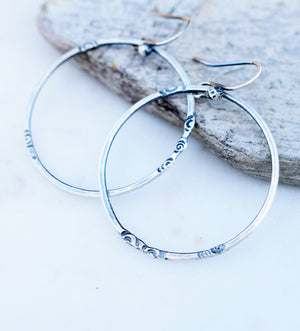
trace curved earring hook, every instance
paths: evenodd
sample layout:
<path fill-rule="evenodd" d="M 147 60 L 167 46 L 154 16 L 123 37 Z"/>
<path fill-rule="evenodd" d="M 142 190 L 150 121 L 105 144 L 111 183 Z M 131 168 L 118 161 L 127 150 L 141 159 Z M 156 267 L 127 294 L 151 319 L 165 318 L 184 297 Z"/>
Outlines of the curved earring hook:
<path fill-rule="evenodd" d="M 254 82 L 260 75 L 262 71 L 262 67 L 261 64 L 255 61 L 243 61 L 239 62 L 221 63 L 210 63 L 201 59 L 197 57 L 193 57 L 193 61 L 200 63 L 206 66 L 213 67 L 219 67 L 234 66 L 251 65 L 255 65 L 257 69 L 256 72 L 253 77 L 244 83 L 238 85 L 232 86 L 228 86 L 221 84 L 213 82 L 209 82 L 202 84 L 205 85 L 209 85 L 222 88 L 224 90 L 230 91 L 239 89 L 248 85 Z"/>
<path fill-rule="evenodd" d="M 157 15 L 161 17 L 169 18 L 173 19 L 177 19 L 185 21 L 185 23 L 184 25 L 179 32 L 178 32 L 171 37 L 162 41 L 158 42 L 154 41 L 148 37 L 144 37 L 141 39 L 144 39 L 148 41 L 150 45 L 156 46 L 160 46 L 165 45 L 175 40 L 182 34 L 183 34 L 189 25 L 191 21 L 190 17 L 186 16 L 175 15 L 171 14 L 164 14 L 159 11 L 157 7 L 154 7 L 154 9 Z"/>

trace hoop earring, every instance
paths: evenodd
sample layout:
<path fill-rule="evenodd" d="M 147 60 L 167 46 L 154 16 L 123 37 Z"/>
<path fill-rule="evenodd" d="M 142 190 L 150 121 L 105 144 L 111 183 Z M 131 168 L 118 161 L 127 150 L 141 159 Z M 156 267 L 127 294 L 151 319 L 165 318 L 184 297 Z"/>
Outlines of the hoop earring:
<path fill-rule="evenodd" d="M 152 52 L 154 52 L 167 62 L 178 75 L 183 84 L 187 85 L 191 83 L 187 74 L 181 65 L 170 55 L 157 47 L 171 42 L 178 38 L 187 28 L 190 23 L 190 17 L 161 14 L 156 8 L 156 13 L 160 16 L 168 18 L 183 20 L 185 23 L 182 29 L 173 36 L 160 42 L 156 42 L 147 37 L 140 39 L 129 38 L 119 39 L 110 39 L 88 42 L 81 46 L 72 49 L 60 57 L 49 70 L 37 86 L 32 96 L 29 106 L 29 112 L 26 123 L 25 134 L 25 138 L 26 146 L 32 159 L 39 170 L 51 181 L 59 187 L 69 192 L 92 197 L 98 197 L 100 194 L 99 190 L 94 190 L 83 188 L 69 184 L 56 176 L 46 167 L 40 159 L 35 147 L 32 135 L 32 118 L 34 109 L 38 96 L 48 80 L 60 66 L 77 55 L 82 54 L 106 45 L 130 45 L 137 49 L 138 53 L 143 56 L 147 56 Z M 148 175 L 126 186 L 110 190 L 110 195 L 118 195 L 138 188 L 146 184 L 161 175 L 171 164 L 167 162 L 171 157 L 174 161 L 183 151 L 187 145 L 188 139 L 191 133 L 195 123 L 194 113 L 195 105 L 195 100 L 191 94 L 187 96 L 187 113 L 182 136 L 176 145 L 176 148 L 159 169 L 159 172 L 157 169 Z"/>
<path fill-rule="evenodd" d="M 184 86 L 166 89 L 155 93 L 141 100 L 130 108 L 126 114 L 124 115 L 110 134 L 106 142 L 102 156 L 99 163 L 98 181 L 102 194 L 102 200 L 106 211 L 111 222 L 121 236 L 123 240 L 135 248 L 153 257 L 167 260 L 194 259 L 201 259 L 216 256 L 230 249 L 248 236 L 261 222 L 270 208 L 277 189 L 279 177 L 279 159 L 276 144 L 272 135 L 267 125 L 259 114 L 247 104 L 227 93 L 220 86 L 205 86 L 209 83 L 204 83 L 199 85 Z M 212 99 L 217 99 L 223 97 L 237 105 L 243 110 L 251 116 L 258 125 L 263 133 L 267 141 L 271 156 L 272 166 L 272 173 L 270 186 L 265 200 L 258 214 L 250 223 L 247 227 L 231 239 L 214 247 L 204 250 L 193 252 L 175 252 L 164 250 L 149 246 L 146 243 L 124 227 L 117 217 L 111 203 L 107 186 L 107 163 L 111 147 L 118 133 L 128 120 L 133 115 L 144 106 L 153 101 L 180 93 L 197 94 L 198 97 L 204 97 Z M 169 160 L 169 165 L 174 161 Z"/>

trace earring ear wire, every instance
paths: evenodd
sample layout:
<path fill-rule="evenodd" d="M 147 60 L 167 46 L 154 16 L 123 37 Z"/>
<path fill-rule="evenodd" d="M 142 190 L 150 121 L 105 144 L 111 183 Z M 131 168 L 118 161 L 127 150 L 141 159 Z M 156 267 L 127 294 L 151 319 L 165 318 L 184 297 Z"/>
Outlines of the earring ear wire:
<path fill-rule="evenodd" d="M 228 91 L 236 90 L 251 84 L 252 83 L 259 77 L 262 71 L 262 67 L 261 64 L 255 61 L 244 61 L 238 62 L 218 63 L 212 63 L 205 61 L 202 59 L 198 57 L 192 57 L 193 61 L 197 62 L 209 67 L 217 67 L 236 66 L 253 65 L 257 68 L 256 72 L 251 79 L 250 79 L 244 83 L 238 85 L 232 86 L 228 86 L 221 84 L 213 82 L 208 82 L 202 85 L 208 85 L 221 88 Z"/>
<path fill-rule="evenodd" d="M 181 29 L 175 34 L 173 36 L 166 39 L 162 41 L 155 41 L 148 37 L 147 36 L 142 38 L 143 39 L 147 41 L 151 46 L 160 46 L 165 45 L 175 40 L 183 34 L 186 30 L 189 25 L 190 25 L 191 21 L 190 17 L 186 16 L 169 14 L 165 14 L 160 12 L 157 7 L 154 7 L 154 9 L 157 15 L 161 17 L 173 19 L 176 19 L 185 21 L 185 23 Z"/>

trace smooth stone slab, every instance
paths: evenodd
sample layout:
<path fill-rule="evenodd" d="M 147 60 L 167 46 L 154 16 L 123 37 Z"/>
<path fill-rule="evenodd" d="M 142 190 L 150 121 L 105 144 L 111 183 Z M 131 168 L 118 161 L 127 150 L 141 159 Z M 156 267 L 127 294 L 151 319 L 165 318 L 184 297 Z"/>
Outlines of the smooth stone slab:
<path fill-rule="evenodd" d="M 247 60 L 258 60 L 263 66 L 263 74 L 253 85 L 232 93 L 243 99 L 260 113 L 270 127 L 278 145 L 281 167 L 281 182 L 300 185 L 300 76 L 300 5 L 298 0 L 252 0 L 248 1 L 232 0 L 184 0 L 158 4 L 162 12 L 192 16 L 192 24 L 183 36 L 174 43 L 164 47 L 181 61 L 191 78 L 192 83 L 211 80 L 229 84 L 236 84 L 250 77 L 254 71 L 251 67 L 207 68 L 190 60 L 195 55 L 211 62 L 221 62 Z M 180 26 L 179 21 L 169 20 L 157 17 L 152 7 L 158 2 L 152 1 L 145 2 L 136 0 L 126 1 L 112 0 L 108 1 L 88 0 L 48 0 L 41 8 L 38 18 L 38 25 L 41 32 L 57 49 L 64 51 L 90 40 L 117 37 L 137 37 L 148 36 L 155 40 L 160 40 L 175 33 Z M 203 141 L 212 151 L 235 167 L 249 174 L 264 178 L 270 178 L 270 166 L 268 149 L 261 133 L 250 118 L 228 101 L 215 102 L 206 100 L 200 100 L 197 107 L 197 123 L 193 134 Z M 77 58 L 77 62 L 85 69 L 129 101 L 133 102 L 157 90 L 178 85 L 179 80 L 163 61 L 153 54 L 145 58 L 141 56 L 130 47 L 104 47 Z M 164 101 L 147 108 L 151 111 L 177 125 L 182 125 L 185 114 L 185 98 L 177 98 Z"/>

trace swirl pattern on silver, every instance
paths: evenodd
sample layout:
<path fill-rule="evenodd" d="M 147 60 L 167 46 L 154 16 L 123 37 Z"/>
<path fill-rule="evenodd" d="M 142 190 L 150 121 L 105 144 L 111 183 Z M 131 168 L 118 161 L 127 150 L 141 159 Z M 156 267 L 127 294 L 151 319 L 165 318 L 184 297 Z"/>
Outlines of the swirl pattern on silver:
<path fill-rule="evenodd" d="M 161 258 L 166 259 L 165 255 L 165 251 L 160 250 L 156 248 L 150 247 L 143 241 L 127 230 L 123 230 L 125 231 L 121 232 L 121 236 L 126 243 L 135 248 L 155 258 Z"/>
<path fill-rule="evenodd" d="M 159 91 L 158 93 L 162 96 L 164 97 L 168 95 L 173 92 L 176 92 L 178 88 L 179 87 L 173 87 L 171 88 L 167 88 Z"/>
<path fill-rule="evenodd" d="M 187 148 L 188 144 L 188 138 L 184 137 L 182 137 L 177 143 L 175 147 L 175 149 L 170 157 L 167 159 L 165 161 L 157 170 L 157 172 L 161 174 L 162 173 L 170 167 L 176 160 L 180 153 L 181 153 Z"/>
<path fill-rule="evenodd" d="M 37 159 L 37 155 L 33 144 L 32 138 L 31 131 L 27 129 L 24 132 L 26 147 L 32 159 L 36 160 Z"/>
<path fill-rule="evenodd" d="M 220 244 L 220 245 L 214 247 L 208 250 L 200 251 L 198 253 L 198 257 L 200 258 L 204 258 L 211 257 L 215 255 L 221 254 L 225 249 L 225 245 L 224 244 Z"/>
<path fill-rule="evenodd" d="M 122 238 L 126 243 L 135 248 L 155 258 L 160 258 L 166 260 L 168 260 L 168 252 L 152 247 L 148 246 L 145 242 L 127 230 L 124 230 L 124 231 L 120 233 Z M 221 254 L 225 249 L 225 245 L 224 244 L 220 244 L 220 245 L 214 247 L 208 250 L 200 251 L 197 254 L 200 259 L 211 257 L 215 255 Z"/>
<path fill-rule="evenodd" d="M 169 157 L 169 158 L 165 160 L 165 162 L 156 170 L 160 173 L 164 172 L 166 170 L 172 165 L 175 160 L 173 157 Z"/>
<path fill-rule="evenodd" d="M 185 149 L 187 148 L 188 142 L 187 138 L 183 137 L 178 141 L 178 142 L 175 148 L 175 151 L 173 152 L 177 153 L 181 152 Z"/>
<path fill-rule="evenodd" d="M 190 133 L 191 133 L 195 125 L 195 116 L 193 115 L 189 115 L 186 120 L 184 126 L 184 128 L 185 132 Z"/>
<path fill-rule="evenodd" d="M 98 47 L 98 42 L 96 41 L 90 41 L 78 47 L 78 51 L 81 53 L 84 53 L 90 50 L 94 49 Z"/>

